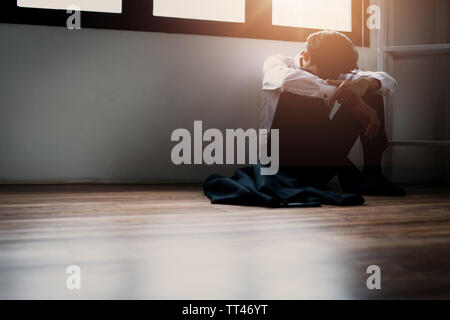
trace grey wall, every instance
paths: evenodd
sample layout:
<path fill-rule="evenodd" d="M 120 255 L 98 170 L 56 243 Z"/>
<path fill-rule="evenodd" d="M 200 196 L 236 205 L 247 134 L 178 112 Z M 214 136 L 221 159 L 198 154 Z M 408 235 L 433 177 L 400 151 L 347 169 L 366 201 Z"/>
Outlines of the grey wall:
<path fill-rule="evenodd" d="M 194 167 L 174 167 L 170 160 L 170 134 L 176 128 L 191 128 L 194 120 L 203 120 L 204 126 L 222 129 L 258 127 L 262 63 L 269 55 L 277 53 L 296 54 L 302 47 L 300 43 L 186 35 L 99 30 L 69 31 L 64 28 L 16 25 L 0 25 L 0 182 L 138 182 L 201 181 L 211 172 L 231 173 L 234 168 Z"/>

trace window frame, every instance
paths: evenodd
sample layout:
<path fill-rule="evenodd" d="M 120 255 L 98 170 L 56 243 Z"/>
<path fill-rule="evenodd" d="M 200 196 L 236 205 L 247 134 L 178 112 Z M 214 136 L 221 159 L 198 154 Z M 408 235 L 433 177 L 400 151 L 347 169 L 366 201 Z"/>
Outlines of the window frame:
<path fill-rule="evenodd" d="M 246 0 L 246 19 L 245 23 L 198 20 L 153 16 L 153 0 L 123 0 L 122 13 L 82 12 L 81 18 L 82 28 L 93 28 L 156 32 L 218 36 L 290 41 L 304 42 L 310 34 L 320 30 L 314 29 L 272 25 L 272 0 Z M 56 26 L 66 26 L 68 13 L 64 10 L 27 8 L 17 7 L 17 0 L 2 0 L 0 14 L 0 23 L 11 23 Z M 362 0 L 352 0 L 352 32 L 343 32 L 353 41 L 356 46 L 369 46 L 369 32 L 363 21 L 362 8 L 366 12 L 368 1 Z M 363 26 L 365 30 L 363 40 Z"/>

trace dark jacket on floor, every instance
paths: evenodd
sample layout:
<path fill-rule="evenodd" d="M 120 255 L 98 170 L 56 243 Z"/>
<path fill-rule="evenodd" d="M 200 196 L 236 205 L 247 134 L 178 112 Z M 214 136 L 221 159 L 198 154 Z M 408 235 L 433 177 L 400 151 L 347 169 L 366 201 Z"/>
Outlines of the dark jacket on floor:
<path fill-rule="evenodd" d="M 316 207 L 327 204 L 340 206 L 361 205 L 365 202 L 364 198 L 359 195 L 348 195 L 331 192 L 322 191 L 314 187 L 304 186 L 299 178 L 294 177 L 280 170 L 277 175 L 271 176 L 263 176 L 260 174 L 261 170 L 261 165 L 255 165 L 237 170 L 231 178 L 215 175 L 210 176 L 203 184 L 203 188 L 206 195 L 213 204 L 226 204 L 271 207 Z"/>

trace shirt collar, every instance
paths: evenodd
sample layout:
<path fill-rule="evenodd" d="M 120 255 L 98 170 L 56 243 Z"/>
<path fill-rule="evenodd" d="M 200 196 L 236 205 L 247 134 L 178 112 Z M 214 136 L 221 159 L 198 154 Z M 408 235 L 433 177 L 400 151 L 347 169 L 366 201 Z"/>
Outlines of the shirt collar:
<path fill-rule="evenodd" d="M 294 59 L 294 65 L 296 69 L 300 69 L 301 68 L 300 61 L 301 57 L 301 53 L 297 54 L 293 59 Z"/>

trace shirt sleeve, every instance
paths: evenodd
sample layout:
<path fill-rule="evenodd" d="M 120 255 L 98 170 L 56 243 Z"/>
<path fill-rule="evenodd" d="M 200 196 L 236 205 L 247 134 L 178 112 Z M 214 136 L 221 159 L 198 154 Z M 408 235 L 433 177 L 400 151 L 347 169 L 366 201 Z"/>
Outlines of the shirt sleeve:
<path fill-rule="evenodd" d="M 264 66 L 263 89 L 266 90 L 274 90 L 285 91 L 302 96 L 317 97 L 328 101 L 337 87 L 328 85 L 324 80 L 304 70 L 295 68 L 293 67 L 288 59 L 279 55 L 268 58 Z"/>
<path fill-rule="evenodd" d="M 317 97 L 327 101 L 330 99 L 337 87 L 328 85 L 326 81 L 308 72 L 301 69 L 297 69 L 292 71 L 286 78 L 283 86 L 283 90 L 295 94 L 302 96 Z"/>
<path fill-rule="evenodd" d="M 381 84 L 381 88 L 375 93 L 385 96 L 389 96 L 394 94 L 398 88 L 398 83 L 394 77 L 385 72 L 381 72 L 361 71 L 359 70 L 354 73 L 343 75 L 342 79 L 349 80 L 356 80 L 363 77 L 370 77 L 379 80 Z"/>
<path fill-rule="evenodd" d="M 280 55 L 276 55 L 268 58 L 264 64 L 263 73 L 263 90 L 281 90 L 283 86 L 285 79 L 290 71 L 288 64 L 287 58 Z"/>

